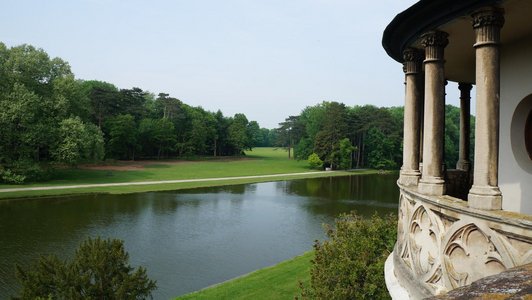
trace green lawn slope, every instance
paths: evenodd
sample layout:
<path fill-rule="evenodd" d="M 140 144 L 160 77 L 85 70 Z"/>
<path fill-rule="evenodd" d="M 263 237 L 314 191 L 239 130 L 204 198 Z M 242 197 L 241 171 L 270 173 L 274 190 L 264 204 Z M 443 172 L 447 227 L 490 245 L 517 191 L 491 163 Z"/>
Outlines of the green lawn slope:
<path fill-rule="evenodd" d="M 299 293 L 299 280 L 307 284 L 310 280 L 310 276 L 311 260 L 314 256 L 314 252 L 310 251 L 294 258 L 280 263 L 274 266 L 265 268 L 217 285 L 192 293 L 176 298 L 176 300 L 206 299 L 230 299 L 234 300 L 243 299 L 266 299 L 270 300 L 283 299 L 292 299 Z"/>

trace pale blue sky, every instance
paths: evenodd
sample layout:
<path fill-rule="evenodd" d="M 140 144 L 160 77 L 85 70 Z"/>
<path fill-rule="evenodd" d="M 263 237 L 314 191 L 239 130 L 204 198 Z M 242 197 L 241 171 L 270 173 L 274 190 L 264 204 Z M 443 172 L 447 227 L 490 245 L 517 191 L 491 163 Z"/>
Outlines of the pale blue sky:
<path fill-rule="evenodd" d="M 340 0 L 236 0 L 138 1 L 98 0 L 60 1 L 24 0 L 4 1 L 0 8 L 0 40 L 9 46 L 25 43 L 42 48 L 53 57 L 58 56 L 68 61 L 77 78 L 108 81 L 122 88 L 139 87 L 154 93 L 165 92 L 189 104 L 211 110 L 221 109 L 226 115 L 243 112 L 252 120 L 257 120 L 262 127 L 273 128 L 287 116 L 297 114 L 305 107 L 325 100 L 343 102 L 348 105 L 369 104 L 380 106 L 395 106 L 403 104 L 404 92 L 402 66 L 387 56 L 381 45 L 382 31 L 395 15 L 417 1 L 411 0 L 352 1 Z M 453 83 L 448 88 L 448 103 L 456 105 L 458 94 Z"/>

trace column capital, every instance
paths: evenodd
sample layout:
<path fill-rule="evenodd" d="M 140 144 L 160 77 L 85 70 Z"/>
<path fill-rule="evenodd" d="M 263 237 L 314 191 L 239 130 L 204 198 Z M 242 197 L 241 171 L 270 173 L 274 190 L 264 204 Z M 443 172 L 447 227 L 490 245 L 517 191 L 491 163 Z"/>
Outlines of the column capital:
<path fill-rule="evenodd" d="M 473 28 L 476 29 L 482 27 L 491 27 L 491 26 L 495 27 L 502 28 L 505 22 L 504 15 L 504 9 L 496 7 L 488 7 L 479 10 L 475 12 L 471 15 L 473 19 Z"/>
<path fill-rule="evenodd" d="M 473 85 L 469 83 L 465 83 L 461 82 L 458 84 L 458 88 L 460 92 L 460 99 L 462 100 L 469 101 L 471 100 L 471 96 L 470 94 Z"/>
<path fill-rule="evenodd" d="M 472 25 L 475 31 L 476 38 L 476 42 L 473 47 L 479 47 L 487 45 L 497 45 L 500 41 L 500 30 L 504 24 L 505 21 L 504 16 L 504 11 L 502 8 L 492 7 L 488 7 L 477 11 L 471 15 L 473 20 Z"/>
<path fill-rule="evenodd" d="M 421 35 L 421 44 L 425 47 L 439 47 L 443 48 L 447 46 L 448 44 L 448 33 L 441 31 L 433 30 L 435 31 L 430 31 L 425 33 Z"/>
<path fill-rule="evenodd" d="M 404 71 L 406 75 L 412 74 L 416 74 L 421 73 L 422 69 L 422 64 L 424 56 L 422 50 L 414 48 L 408 48 L 403 51 L 403 71 Z"/>
<path fill-rule="evenodd" d="M 421 35 L 421 43 L 425 48 L 425 63 L 432 62 L 443 61 L 444 55 L 444 49 L 448 44 L 448 33 L 441 31 L 430 31 Z"/>
<path fill-rule="evenodd" d="M 472 89 L 472 87 L 473 85 L 469 83 L 459 82 L 458 84 L 458 88 L 462 93 L 467 92 L 469 93 Z"/>

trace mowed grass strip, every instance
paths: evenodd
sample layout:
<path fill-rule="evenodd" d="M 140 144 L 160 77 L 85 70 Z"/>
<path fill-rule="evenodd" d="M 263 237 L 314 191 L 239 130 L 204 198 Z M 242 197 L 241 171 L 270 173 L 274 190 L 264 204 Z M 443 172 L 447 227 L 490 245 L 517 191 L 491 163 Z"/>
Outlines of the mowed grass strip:
<path fill-rule="evenodd" d="M 266 182 L 311 178 L 328 177 L 354 175 L 359 175 L 377 173 L 373 170 L 366 170 L 364 171 L 354 171 L 352 172 L 342 171 L 314 173 L 302 175 L 244 179 L 234 179 L 211 181 L 176 183 L 167 183 L 144 185 L 118 186 L 112 187 L 94 187 L 70 189 L 42 190 L 30 191 L 4 192 L 0 193 L 0 200 L 7 201 L 10 199 L 17 199 L 35 197 L 41 197 L 67 195 L 104 193 L 115 194 L 123 194 L 144 192 L 167 191 L 196 188 L 242 184 Z"/>
<path fill-rule="evenodd" d="M 270 300 L 283 299 L 293 299 L 299 292 L 299 280 L 307 285 L 310 280 L 310 275 L 311 261 L 314 257 L 314 251 L 309 251 L 302 255 L 280 263 L 274 266 L 258 270 L 243 276 L 211 287 L 176 298 L 176 300 L 205 299 L 232 299 L 236 300 L 241 299 L 266 299 Z"/>
<path fill-rule="evenodd" d="M 175 164 L 166 164 L 156 161 L 145 166 L 145 168 L 125 171 L 111 171 L 84 169 L 70 169 L 58 170 L 54 180 L 32 184 L 18 185 L 0 185 L 0 189 L 15 188 L 24 188 L 54 186 L 65 186 L 83 184 L 119 183 L 150 181 L 192 179 L 252 176 L 313 172 L 306 161 L 289 160 L 285 149 L 272 148 L 254 148 L 253 151 L 246 152 L 246 156 L 241 158 L 224 158 L 220 160 L 188 161 Z M 119 194 L 143 192 L 173 190 L 240 184 L 308 178 L 340 176 L 376 173 L 376 170 L 359 170 L 355 171 L 316 172 L 302 175 L 280 176 L 264 178 L 232 179 L 217 181 L 211 181 L 176 183 L 164 183 L 158 184 L 102 187 L 64 188 L 65 189 L 7 192 L 0 193 L 0 199 L 8 199 L 94 193 L 104 193 Z"/>
<path fill-rule="evenodd" d="M 287 151 L 279 148 L 255 148 L 251 151 L 246 152 L 246 156 L 241 157 L 187 161 L 170 165 L 169 161 L 159 162 L 155 160 L 144 168 L 124 171 L 111 170 L 95 170 L 78 168 L 60 169 L 55 171 L 54 178 L 50 181 L 21 185 L 13 185 L 1 184 L 0 188 L 51 186 L 86 184 L 131 182 L 169 180 L 228 177 L 307 172 L 311 171 L 306 161 L 288 160 Z"/>

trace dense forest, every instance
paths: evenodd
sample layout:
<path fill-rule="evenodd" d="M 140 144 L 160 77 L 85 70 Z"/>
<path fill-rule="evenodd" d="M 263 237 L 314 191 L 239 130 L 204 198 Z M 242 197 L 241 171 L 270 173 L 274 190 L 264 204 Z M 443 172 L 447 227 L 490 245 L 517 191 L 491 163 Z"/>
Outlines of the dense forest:
<path fill-rule="evenodd" d="M 152 159 L 199 156 L 220 156 L 241 155 L 244 150 L 259 146 L 275 146 L 287 148 L 289 157 L 305 161 L 312 155 L 316 167 L 331 167 L 335 169 L 365 168 L 396 169 L 402 165 L 403 107 L 380 108 L 370 105 L 349 107 L 339 102 L 325 102 L 305 108 L 299 115 L 287 117 L 276 129 L 261 128 L 256 121 L 250 121 L 243 113 L 225 117 L 221 111 L 213 112 L 189 105 L 165 93 L 153 94 L 140 88 L 120 89 L 111 83 L 93 80 L 76 79 L 68 63 L 59 58 L 50 58 L 46 52 L 28 45 L 9 48 L 0 42 L 0 182 L 17 183 L 47 179 L 51 165 L 75 165 L 107 159 Z M 459 109 L 447 104 L 445 131 L 445 161 L 448 168 L 454 168 L 458 154 L 459 126 Z"/>
<path fill-rule="evenodd" d="M 103 159 L 126 159 L 178 157 L 205 155 L 219 156 L 226 155 L 240 155 L 243 150 L 258 146 L 270 145 L 274 132 L 260 127 L 256 121 L 251 121 L 243 114 L 236 114 L 231 117 L 223 115 L 221 111 L 211 112 L 199 107 L 193 107 L 165 93 L 153 94 L 136 87 L 121 90 L 111 83 L 76 79 L 68 63 L 59 58 L 50 58 L 46 52 L 28 45 L 8 48 L 0 42 L 0 181 L 15 183 L 44 179 L 51 164 L 76 165 L 80 163 L 99 161 Z"/>
<path fill-rule="evenodd" d="M 386 169 L 399 169 L 402 164 L 403 107 L 377 107 L 369 105 L 349 107 L 341 103 L 335 102 L 325 102 L 305 108 L 298 116 L 288 116 L 278 129 L 278 143 L 288 149 L 294 148 L 293 155 L 296 159 L 307 160 L 312 154 L 324 164 L 317 164 L 318 167 L 331 167 L 335 169 L 365 168 Z M 446 105 L 445 138 L 445 147 L 444 151 L 446 168 L 455 168 L 458 159 L 459 143 L 459 129 L 460 109 L 451 105 Z M 474 128 L 474 116 L 470 124 Z M 475 138 L 471 135 L 471 147 Z M 471 150 L 471 155 L 475 152 Z"/>

